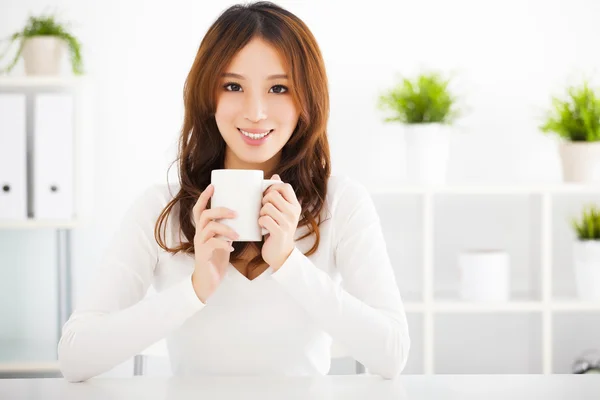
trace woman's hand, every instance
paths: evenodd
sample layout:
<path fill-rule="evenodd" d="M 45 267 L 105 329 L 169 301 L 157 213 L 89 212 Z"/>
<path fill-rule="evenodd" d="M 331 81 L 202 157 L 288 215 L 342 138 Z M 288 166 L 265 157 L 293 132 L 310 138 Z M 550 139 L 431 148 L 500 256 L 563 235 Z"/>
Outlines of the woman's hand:
<path fill-rule="evenodd" d="M 262 207 L 260 211 L 259 225 L 265 228 L 269 233 L 262 248 L 262 258 L 276 271 L 282 266 L 292 252 L 295 246 L 294 236 L 296 231 L 301 213 L 301 206 L 298 201 L 291 185 L 283 182 L 280 184 L 273 184 L 266 190 L 262 200 Z M 270 179 L 281 180 L 277 174 Z"/>
<path fill-rule="evenodd" d="M 222 280 L 229 264 L 230 254 L 233 249 L 231 245 L 232 241 L 238 238 L 238 234 L 231 228 L 214 220 L 235 217 L 235 212 L 229 209 L 224 208 L 206 209 L 207 204 L 214 192 L 214 187 L 210 184 L 200 196 L 193 208 L 193 218 L 196 230 L 194 238 L 195 266 L 192 276 L 192 282 L 195 291 L 200 300 L 204 303 L 217 288 Z"/>

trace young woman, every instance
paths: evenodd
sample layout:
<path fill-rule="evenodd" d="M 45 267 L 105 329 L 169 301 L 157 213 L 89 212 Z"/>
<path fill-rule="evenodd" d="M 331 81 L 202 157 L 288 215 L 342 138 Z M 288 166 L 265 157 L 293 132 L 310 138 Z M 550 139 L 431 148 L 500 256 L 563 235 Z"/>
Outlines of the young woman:
<path fill-rule="evenodd" d="M 329 108 L 326 72 L 319 47 L 306 25 L 295 15 L 271 3 L 263 2 L 229 7 L 207 31 L 187 79 L 184 92 L 185 114 L 178 154 L 180 181 L 175 190 L 167 185 L 152 186 L 135 201 L 106 251 L 98 276 L 64 327 L 58 350 L 61 371 L 68 381 L 82 381 L 104 372 L 134 356 L 165 337 L 174 375 L 323 375 L 329 372 L 332 342 L 338 344 L 370 371 L 387 379 L 398 376 L 406 364 L 410 343 L 405 313 L 373 202 L 365 188 L 349 178 L 330 176 L 330 159 L 326 130 Z M 258 223 L 269 231 L 262 242 L 234 242 L 237 233 L 218 221 L 236 217 L 231 210 L 209 207 L 214 188 L 210 185 L 211 170 L 220 169 L 261 169 L 267 177 L 283 181 L 265 191 Z M 144 296 L 152 284 L 158 294 Z"/>

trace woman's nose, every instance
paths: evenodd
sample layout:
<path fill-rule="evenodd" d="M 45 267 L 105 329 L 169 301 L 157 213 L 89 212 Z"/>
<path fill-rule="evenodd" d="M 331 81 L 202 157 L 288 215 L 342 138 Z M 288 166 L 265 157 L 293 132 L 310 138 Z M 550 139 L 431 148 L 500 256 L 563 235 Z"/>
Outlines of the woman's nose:
<path fill-rule="evenodd" d="M 245 118 L 253 122 L 258 122 L 266 118 L 266 109 L 265 104 L 263 99 L 258 96 L 254 96 L 249 98 L 246 106 Z"/>

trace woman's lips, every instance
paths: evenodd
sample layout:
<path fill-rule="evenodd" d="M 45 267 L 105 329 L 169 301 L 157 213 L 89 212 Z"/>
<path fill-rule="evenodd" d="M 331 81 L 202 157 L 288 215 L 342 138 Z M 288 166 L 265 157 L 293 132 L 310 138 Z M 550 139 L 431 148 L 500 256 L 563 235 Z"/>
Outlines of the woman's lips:
<path fill-rule="evenodd" d="M 265 143 L 270 137 L 274 130 L 271 130 L 268 134 L 263 137 L 259 139 L 253 139 L 245 135 L 241 132 L 240 128 L 238 128 L 238 130 L 243 139 L 246 144 L 253 146 L 259 146 Z M 258 131 L 261 132 L 265 132 L 264 130 L 262 131 Z"/>
<path fill-rule="evenodd" d="M 242 128 L 237 128 L 240 130 L 244 131 L 248 133 L 258 134 L 274 130 L 272 129 L 260 129 Z"/>

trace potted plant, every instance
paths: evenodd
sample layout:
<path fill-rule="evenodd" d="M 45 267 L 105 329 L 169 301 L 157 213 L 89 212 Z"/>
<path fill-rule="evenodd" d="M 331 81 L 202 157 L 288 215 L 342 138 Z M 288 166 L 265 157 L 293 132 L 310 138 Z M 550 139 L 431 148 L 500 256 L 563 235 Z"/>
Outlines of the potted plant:
<path fill-rule="evenodd" d="M 450 126 L 460 114 L 456 107 L 457 99 L 449 90 L 450 78 L 446 78 L 437 72 L 427 72 L 418 74 L 415 78 L 401 78 L 398 84 L 379 97 L 378 109 L 391 112 L 391 116 L 385 118 L 383 122 L 398 122 L 402 124 L 406 147 L 406 162 L 408 178 L 412 183 L 427 184 L 443 184 L 446 180 L 446 173 L 449 154 L 449 142 Z"/>
<path fill-rule="evenodd" d="M 73 74 L 79 75 L 83 73 L 80 42 L 67 30 L 67 24 L 58 23 L 53 15 L 43 15 L 38 17 L 30 16 L 24 28 L 5 39 L 9 41 L 8 48 L 0 56 L 0 60 L 4 58 L 14 43 L 18 43 L 18 49 L 12 61 L 4 68 L 0 69 L 0 72 L 8 73 L 13 69 L 22 54 L 25 68 L 26 75 L 58 75 L 60 71 L 60 63 L 66 49 L 68 47 Z"/>
<path fill-rule="evenodd" d="M 572 218 L 571 223 L 576 233 L 577 239 L 574 244 L 573 251 L 573 256 L 576 284 L 578 296 L 582 299 L 587 300 L 600 300 L 600 208 L 592 204 L 583 208 L 581 217 L 578 219 Z"/>
<path fill-rule="evenodd" d="M 553 106 L 540 128 L 543 133 L 552 133 L 562 139 L 559 145 L 559 152 L 562 164 L 563 178 L 566 182 L 600 182 L 600 99 L 585 79 L 581 86 L 572 86 L 567 89 L 567 96 L 563 100 L 554 96 L 552 100 Z"/>

